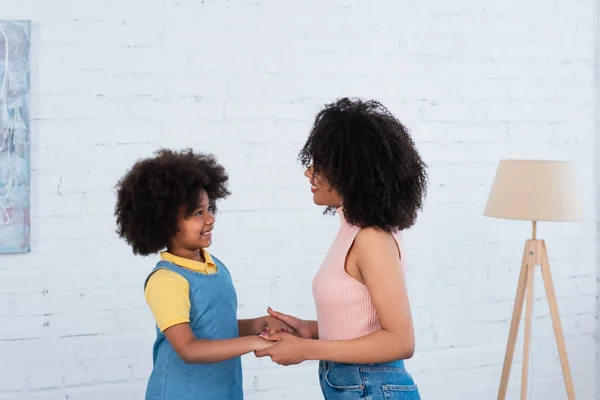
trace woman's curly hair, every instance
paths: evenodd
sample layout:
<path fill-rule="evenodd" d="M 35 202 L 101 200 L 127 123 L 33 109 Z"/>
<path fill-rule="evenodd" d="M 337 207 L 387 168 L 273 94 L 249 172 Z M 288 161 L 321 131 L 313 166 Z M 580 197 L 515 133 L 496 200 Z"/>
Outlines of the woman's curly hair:
<path fill-rule="evenodd" d="M 228 176 L 222 166 L 218 163 L 213 155 L 193 152 L 190 148 L 180 151 L 161 149 L 156 152 L 154 157 L 138 161 L 116 184 L 117 198 L 114 214 L 116 218 L 118 235 L 131 245 L 134 254 L 147 255 L 159 252 L 168 246 L 170 241 L 178 232 L 177 223 L 181 207 L 185 207 L 186 213 L 191 214 L 198 206 L 202 188 L 207 192 L 212 210 L 216 212 L 216 201 L 227 197 L 230 193 L 227 188 Z"/>
<path fill-rule="evenodd" d="M 314 125 L 304 146 L 299 155 L 299 159 L 306 168 L 312 164 L 314 174 L 324 176 L 343 199 L 344 216 L 349 223 L 362 227 L 375 227 L 388 231 L 407 229 L 415 223 L 418 211 L 422 208 L 427 186 L 426 166 L 416 149 L 406 127 L 381 104 L 373 100 L 365 101 L 358 99 L 343 98 L 328 105 L 315 117 Z M 334 212 L 334 207 L 328 207 L 325 212 Z"/>

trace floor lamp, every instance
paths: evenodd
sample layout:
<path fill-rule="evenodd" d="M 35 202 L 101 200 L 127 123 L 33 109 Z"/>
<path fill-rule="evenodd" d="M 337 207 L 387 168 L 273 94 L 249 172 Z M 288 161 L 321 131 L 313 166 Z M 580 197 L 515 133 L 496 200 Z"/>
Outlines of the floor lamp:
<path fill-rule="evenodd" d="M 497 400 L 505 400 L 524 301 L 526 295 L 526 306 L 523 357 L 521 385 L 521 400 L 525 400 L 527 395 L 533 304 L 534 276 L 536 266 L 540 265 L 559 355 L 568 400 L 574 400 L 575 396 L 560 317 L 545 242 L 536 237 L 537 221 L 578 221 L 582 219 L 582 212 L 575 174 L 571 164 L 562 161 L 518 160 L 500 160 L 485 209 L 484 216 L 499 218 L 532 221 L 532 238 L 526 241 L 518 283 Z"/>

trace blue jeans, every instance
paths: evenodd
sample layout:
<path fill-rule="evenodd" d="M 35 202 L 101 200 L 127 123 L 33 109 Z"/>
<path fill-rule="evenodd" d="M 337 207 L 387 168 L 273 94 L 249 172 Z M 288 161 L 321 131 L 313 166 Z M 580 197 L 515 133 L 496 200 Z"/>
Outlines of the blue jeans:
<path fill-rule="evenodd" d="M 393 362 L 376 364 L 350 364 L 321 361 L 319 365 L 319 374 L 321 389 L 326 400 L 357 400 L 361 399 L 376 400 L 421 400 L 420 395 L 412 377 L 405 369 L 404 362 L 402 360 Z"/>

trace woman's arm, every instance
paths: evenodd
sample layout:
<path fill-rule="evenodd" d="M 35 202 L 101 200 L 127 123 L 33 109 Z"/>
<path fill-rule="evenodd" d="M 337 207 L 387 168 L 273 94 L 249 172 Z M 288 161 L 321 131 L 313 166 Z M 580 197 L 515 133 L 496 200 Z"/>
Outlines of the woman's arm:
<path fill-rule="evenodd" d="M 368 289 L 377 313 L 382 329 L 366 336 L 352 340 L 317 342 L 312 343 L 307 352 L 309 359 L 319 359 L 342 362 L 359 363 L 376 363 L 410 358 L 414 355 L 415 341 L 412 317 L 404 274 L 397 244 L 395 240 L 391 234 L 377 229 L 367 228 L 360 231 L 357 235 L 354 244 L 357 265 L 364 282 Z"/>
<path fill-rule="evenodd" d="M 382 329 L 373 333 L 357 339 L 328 341 L 293 338 L 288 335 L 268 335 L 269 339 L 279 341 L 275 345 L 267 349 L 254 352 L 259 356 L 270 355 L 275 363 L 292 364 L 306 360 L 324 360 L 351 363 L 377 363 L 411 358 L 414 353 L 415 342 L 411 311 L 404 276 L 396 242 L 392 235 L 383 231 L 369 228 L 360 230 L 355 240 L 354 247 L 356 261 L 361 276 L 371 295 Z"/>

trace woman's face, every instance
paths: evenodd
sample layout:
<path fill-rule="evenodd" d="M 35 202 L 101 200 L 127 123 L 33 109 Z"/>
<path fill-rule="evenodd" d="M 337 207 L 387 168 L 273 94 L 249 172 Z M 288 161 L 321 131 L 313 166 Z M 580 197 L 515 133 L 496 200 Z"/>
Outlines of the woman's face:
<path fill-rule="evenodd" d="M 311 186 L 311 191 L 313 194 L 313 201 L 316 205 L 323 206 L 327 206 L 340 207 L 342 203 L 342 199 L 339 193 L 334 189 L 331 186 L 323 174 L 315 175 L 312 165 L 305 170 L 305 176 L 309 179 Z"/>

